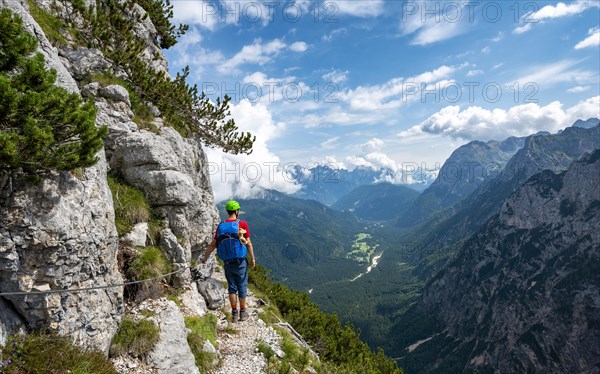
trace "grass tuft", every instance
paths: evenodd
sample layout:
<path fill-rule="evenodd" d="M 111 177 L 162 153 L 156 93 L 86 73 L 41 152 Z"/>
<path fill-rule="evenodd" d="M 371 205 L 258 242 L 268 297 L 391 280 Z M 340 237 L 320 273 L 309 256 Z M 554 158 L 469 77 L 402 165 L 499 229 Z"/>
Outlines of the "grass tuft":
<path fill-rule="evenodd" d="M 168 260 L 160 248 L 153 246 L 141 248 L 138 249 L 140 256 L 133 261 L 129 269 L 132 279 L 139 280 L 147 279 L 171 272 L 173 268 L 172 264 Z"/>
<path fill-rule="evenodd" d="M 40 334 L 36 333 L 23 336 L 14 336 L 9 338 L 4 346 L 0 346 L 0 372 L 8 374 L 15 373 L 86 373 L 113 374 L 117 373 L 112 364 L 100 351 L 87 350 L 73 344 L 68 337 L 51 334 Z"/>
<path fill-rule="evenodd" d="M 188 343 L 194 355 L 196 366 L 203 372 L 210 372 L 215 367 L 215 355 L 204 351 L 203 348 L 206 341 L 209 340 L 213 346 L 217 346 L 216 341 L 216 333 L 217 317 L 214 315 L 209 313 L 202 317 L 193 316 L 184 318 L 186 326 L 192 331 L 187 336 Z"/>
<path fill-rule="evenodd" d="M 27 0 L 30 13 L 35 20 L 37 22 L 52 45 L 59 47 L 66 46 L 68 43 L 66 38 L 62 33 L 63 30 L 68 30 L 67 25 L 60 19 L 39 6 L 35 0 Z"/>
<path fill-rule="evenodd" d="M 152 216 L 150 205 L 141 191 L 126 184 L 113 175 L 107 177 L 109 187 L 112 193 L 115 212 L 115 222 L 119 236 L 123 236 L 132 230 L 134 225 L 141 222 L 148 222 Z"/>
<path fill-rule="evenodd" d="M 139 357 L 146 354 L 153 349 L 159 339 L 159 329 L 152 321 L 144 319 L 136 321 L 130 318 L 125 318 L 122 322 L 117 333 L 113 339 L 110 349 L 110 356 L 120 356 L 128 353 L 134 356 Z"/>

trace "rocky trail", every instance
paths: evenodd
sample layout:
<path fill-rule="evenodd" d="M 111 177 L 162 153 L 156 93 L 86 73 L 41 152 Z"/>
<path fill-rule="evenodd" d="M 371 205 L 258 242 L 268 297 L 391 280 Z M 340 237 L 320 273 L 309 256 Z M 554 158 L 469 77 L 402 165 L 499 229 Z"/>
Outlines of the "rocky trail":
<path fill-rule="evenodd" d="M 220 366 L 213 372 L 217 374 L 252 373 L 267 373 L 267 361 L 263 354 L 258 351 L 257 344 L 262 341 L 269 345 L 277 354 L 282 355 L 280 347 L 281 335 L 259 318 L 259 313 L 266 313 L 260 309 L 259 302 L 253 293 L 249 290 L 247 300 L 247 307 L 250 313 L 250 318 L 241 322 L 232 323 L 227 320 L 227 316 L 221 311 L 211 311 L 219 317 L 217 342 L 219 347 L 218 351 L 220 355 Z M 224 273 L 220 272 L 215 272 L 212 277 L 221 281 L 225 281 Z M 224 310 L 230 310 L 226 289 L 224 289 L 225 305 Z"/>

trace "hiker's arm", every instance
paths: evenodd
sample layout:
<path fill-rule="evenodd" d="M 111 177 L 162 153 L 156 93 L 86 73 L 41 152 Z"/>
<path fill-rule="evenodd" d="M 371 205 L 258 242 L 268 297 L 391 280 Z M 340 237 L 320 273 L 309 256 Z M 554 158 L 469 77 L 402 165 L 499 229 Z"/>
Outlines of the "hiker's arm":
<path fill-rule="evenodd" d="M 201 261 L 203 263 L 205 263 L 208 259 L 216 247 L 216 241 L 214 238 L 209 245 Z"/>
<path fill-rule="evenodd" d="M 249 254 L 250 254 L 251 265 L 253 269 L 254 268 L 256 264 L 255 262 L 255 258 L 253 248 L 252 242 L 251 242 L 250 238 L 246 238 L 246 239 L 248 242 L 246 246 Z"/>

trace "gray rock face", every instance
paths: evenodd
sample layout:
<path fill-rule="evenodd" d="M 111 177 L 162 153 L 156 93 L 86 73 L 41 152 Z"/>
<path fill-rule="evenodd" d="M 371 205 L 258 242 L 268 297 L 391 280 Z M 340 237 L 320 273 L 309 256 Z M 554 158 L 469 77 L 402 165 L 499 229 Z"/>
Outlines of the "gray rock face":
<path fill-rule="evenodd" d="M 159 374 L 190 374 L 199 373 L 198 369 L 195 365 L 195 360 L 187 341 L 188 330 L 184 322 L 183 316 L 174 302 L 167 300 L 163 300 L 156 310 L 157 314 L 152 318 L 159 324 L 160 330 L 160 335 L 158 343 L 155 347 L 148 355 L 148 363 L 157 370 Z"/>
<path fill-rule="evenodd" d="M 53 290 L 101 286 L 122 283 L 116 260 L 118 243 L 111 194 L 106 182 L 106 165 L 103 152 L 99 152 L 100 162 L 95 166 L 86 170 L 81 181 L 68 173 L 52 174 L 39 185 L 33 184 L 14 178 L 5 184 L 0 194 L 0 292 L 14 291 Z M 46 325 L 62 334 L 73 336 L 77 341 L 106 351 L 119 322 L 123 304 L 121 287 L 102 290 L 56 294 L 6 297 L 31 329 Z"/>
<path fill-rule="evenodd" d="M 201 296 L 198 291 L 197 284 L 192 282 L 190 285 L 190 289 L 181 294 L 180 299 L 184 307 L 194 314 L 199 316 L 203 316 L 207 311 L 207 306 L 205 300 Z"/>
<path fill-rule="evenodd" d="M 600 167 L 600 149 L 571 165 L 567 172 L 559 174 L 546 170 L 532 177 L 505 202 L 499 214 L 490 220 L 463 248 L 457 258 L 438 274 L 424 293 L 420 313 L 437 317 L 440 323 L 439 334 L 415 351 L 422 355 L 429 345 L 437 354 L 437 360 L 423 363 L 422 372 L 446 366 L 449 362 L 458 363 L 457 371 L 499 372 L 594 373 L 600 364 L 600 274 L 597 269 L 600 264 Z M 443 354 L 439 350 L 440 341 L 445 341 Z"/>
<path fill-rule="evenodd" d="M 0 345 L 4 345 L 6 341 L 9 336 L 26 332 L 26 324 L 17 312 L 15 311 L 10 303 L 6 301 L 2 298 L 0 298 Z"/>
<path fill-rule="evenodd" d="M 136 224 L 133 228 L 132 231 L 127 234 L 123 237 L 123 241 L 128 242 L 135 246 L 142 247 L 146 246 L 148 230 L 148 223 L 144 222 Z"/>
<path fill-rule="evenodd" d="M 23 291 L 78 288 L 109 285 L 122 282 L 116 265 L 117 242 L 112 199 L 106 180 L 106 167 L 105 155 L 102 150 L 98 155 L 101 161 L 93 167 L 86 170 L 81 181 L 65 172 L 52 174 L 39 185 L 24 182 L 17 177 L 7 178 L 0 185 L 0 291 Z M 106 351 L 120 320 L 123 307 L 122 288 L 113 288 L 104 290 L 34 296 L 6 296 L 29 329 L 47 325 L 61 334 L 73 336 L 74 341 Z M 22 17 L 26 29 L 38 38 L 40 51 L 44 54 L 47 66 L 57 71 L 57 84 L 71 92 L 79 92 L 75 81 L 66 69 L 55 48 L 49 43 L 42 30 L 29 13 L 25 1 L 1 0 L 0 6 L 11 9 Z"/>
<path fill-rule="evenodd" d="M 122 176 L 130 184 L 143 191 L 155 208 L 157 212 L 168 220 L 169 227 L 176 236 L 186 238 L 185 246 L 187 251 L 191 250 L 195 257 L 209 244 L 218 218 L 214 203 L 207 168 L 207 161 L 205 155 L 197 141 L 182 138 L 176 131 L 168 127 L 163 127 L 158 135 L 144 130 L 126 133 L 119 130 L 109 135 L 114 145 L 110 162 L 111 168 Z M 186 262 L 189 266 L 190 257 L 186 254 Z"/>
<path fill-rule="evenodd" d="M 207 303 L 209 308 L 214 310 L 221 308 L 224 304 L 223 286 L 218 280 L 211 278 L 204 280 L 198 280 L 197 283 L 199 292 L 203 296 Z"/>
<path fill-rule="evenodd" d="M 59 51 L 59 53 L 66 68 L 76 80 L 83 80 L 87 75 L 103 73 L 112 68 L 112 64 L 104 56 L 98 49 L 90 48 L 64 48 Z"/>
<path fill-rule="evenodd" d="M 191 252 L 188 246 L 183 246 L 179 243 L 177 238 L 169 228 L 165 228 L 161 239 L 160 246 L 166 255 L 169 261 L 172 262 L 176 271 L 182 269 L 187 268 L 189 263 L 191 262 Z M 175 280 L 174 282 L 177 287 L 183 287 L 191 283 L 191 274 L 189 269 L 187 269 L 182 272 L 175 275 Z"/>

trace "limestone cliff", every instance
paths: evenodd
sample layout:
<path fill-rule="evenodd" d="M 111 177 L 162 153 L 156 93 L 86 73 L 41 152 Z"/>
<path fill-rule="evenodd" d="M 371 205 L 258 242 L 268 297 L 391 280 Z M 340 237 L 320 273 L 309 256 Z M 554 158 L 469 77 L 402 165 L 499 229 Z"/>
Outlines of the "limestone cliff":
<path fill-rule="evenodd" d="M 17 175 L 5 175 L 0 178 L 0 293 L 57 290 L 114 285 L 124 281 L 117 264 L 119 239 L 115 226 L 113 197 L 107 183 L 107 172 L 119 175 L 129 184 L 141 190 L 153 206 L 154 212 L 165 220 L 160 246 L 178 270 L 190 266 L 193 250 L 196 255 L 205 248 L 218 218 L 208 175 L 206 158 L 199 141 L 183 137 L 170 127 L 164 126 L 158 110 L 153 111 L 152 131 L 141 129 L 133 120 L 134 115 L 127 89 L 118 85 L 102 85 L 96 82 L 86 83 L 83 79 L 108 70 L 119 73 L 119 69 L 99 51 L 70 44 L 60 49 L 54 48 L 31 15 L 26 0 L 0 0 L 0 7 L 11 9 L 22 17 L 28 31 L 36 36 L 48 67 L 57 70 L 57 84 L 94 100 L 97 108 L 97 125 L 108 125 L 109 134 L 105 140 L 106 148 L 98 153 L 99 163 L 76 176 L 69 172 L 53 173 L 40 183 L 31 183 Z M 0 298 L 0 344 L 9 334 L 47 326 L 61 334 L 73 336 L 78 343 L 107 351 L 124 313 L 123 288 L 117 287 L 90 291 L 36 295 L 8 295 Z M 167 72 L 167 61 L 155 40 L 156 31 L 148 17 L 135 27 L 136 36 L 148 41 L 143 54 L 151 67 Z M 196 290 L 187 269 L 174 280 L 174 286 Z M 37 4 L 50 10 L 51 1 L 41 1 Z M 143 9 L 137 5 L 136 12 L 143 13 Z"/>

